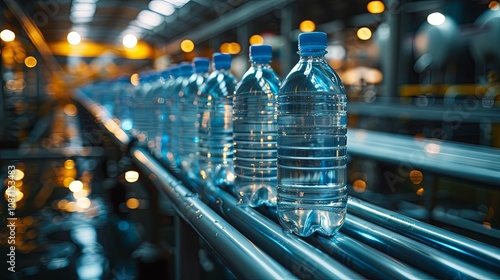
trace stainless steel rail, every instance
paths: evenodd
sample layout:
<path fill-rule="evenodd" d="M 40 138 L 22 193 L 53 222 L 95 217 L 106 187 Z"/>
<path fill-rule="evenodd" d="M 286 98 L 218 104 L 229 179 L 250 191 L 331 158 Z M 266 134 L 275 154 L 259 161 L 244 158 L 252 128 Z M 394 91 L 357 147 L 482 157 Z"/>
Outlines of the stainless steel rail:
<path fill-rule="evenodd" d="M 497 186 L 500 181 L 500 150 L 492 148 L 480 147 L 427 139 L 418 139 L 413 137 L 351 128 L 347 131 L 347 136 L 349 140 L 347 146 L 349 154 L 366 158 L 370 158 L 378 160 L 402 165 L 406 168 L 421 168 L 439 174 L 449 175 L 453 177 L 487 184 Z"/>
<path fill-rule="evenodd" d="M 277 224 L 251 208 L 238 206 L 236 198 L 221 189 L 212 189 L 204 188 L 202 197 L 208 204 L 257 245 L 277 260 L 303 279 L 358 279 L 363 278 L 337 261 L 297 236 L 286 232 Z"/>
<path fill-rule="evenodd" d="M 350 197 L 348 203 L 348 211 L 353 214 L 365 220 L 400 233 L 406 236 L 419 241 L 429 246 L 443 251 L 477 265 L 491 269 L 494 271 L 500 271 L 500 249 L 468 238 L 419 221 L 392 211 L 374 205 L 356 198 Z"/>
<path fill-rule="evenodd" d="M 240 279 L 294 279 L 298 278 L 286 269 L 275 260 L 265 253 L 246 238 L 243 234 L 236 230 L 233 226 L 218 215 L 212 209 L 202 202 L 196 193 L 190 191 L 171 175 L 158 163 L 154 159 L 150 153 L 144 151 L 134 146 L 131 150 L 132 158 L 142 173 L 151 180 L 153 184 L 166 194 L 173 203 L 178 214 L 195 229 L 195 230 L 217 253 L 230 270 Z"/>
<path fill-rule="evenodd" d="M 413 279 L 448 278 L 471 279 L 499 279 L 500 257 L 500 249 L 427 224 L 354 198 L 349 198 L 347 219 L 340 232 L 332 238 L 317 236 L 303 238 L 284 232 L 275 220 L 275 208 L 256 209 L 239 206 L 235 197 L 219 188 L 206 188 L 198 177 L 180 173 L 180 170 L 170 170 L 167 162 L 144 147 L 131 146 L 131 156 L 143 175 L 151 180 L 158 190 L 172 201 L 177 213 L 213 248 L 232 272 L 239 278 L 280 279 L 284 278 L 323 279 Z M 102 125 L 104 129 L 112 128 L 110 133 L 114 134 L 116 139 L 123 139 L 124 144 L 130 143 L 120 132 L 111 125 Z M 102 108 L 83 98 L 82 102 L 94 110 L 93 114 L 97 116 Z"/>
<path fill-rule="evenodd" d="M 419 270 L 412 266 L 406 264 L 360 242 L 340 232 L 331 238 L 327 238 L 319 236 L 310 239 L 311 244 L 317 244 L 323 251 L 327 252 L 356 271 L 358 271 L 369 279 L 434 279 L 436 278 Z"/>
<path fill-rule="evenodd" d="M 110 135 L 111 135 L 117 144 L 123 147 L 127 147 L 131 143 L 131 139 L 128 134 L 123 131 L 118 124 L 106 115 L 106 109 L 102 106 L 95 102 L 80 91 L 76 90 L 73 95 L 73 98 L 89 111 L 89 112 L 101 126 Z"/>
<path fill-rule="evenodd" d="M 438 250 L 389 230 L 366 221 L 352 215 L 345 221 L 342 231 L 355 238 L 397 259 L 412 265 L 428 273 L 435 275 L 441 279 L 499 279 L 500 275 L 469 263 Z"/>

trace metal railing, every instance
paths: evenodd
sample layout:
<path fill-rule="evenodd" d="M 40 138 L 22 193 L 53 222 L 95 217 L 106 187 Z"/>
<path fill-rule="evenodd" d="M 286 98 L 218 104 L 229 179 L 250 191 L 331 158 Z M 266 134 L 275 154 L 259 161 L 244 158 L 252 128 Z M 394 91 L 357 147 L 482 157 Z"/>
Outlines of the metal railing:
<path fill-rule="evenodd" d="M 206 241 L 233 274 L 242 279 L 279 279 L 290 278 L 313 279 L 357 279 L 361 278 L 406 279 L 450 278 L 469 279 L 500 279 L 500 249 L 428 224 L 351 197 L 348 203 L 348 213 L 345 224 L 335 236 L 330 238 L 314 235 L 308 238 L 303 238 L 284 232 L 276 221 L 275 209 L 265 207 L 256 209 L 239 206 L 235 197 L 221 189 L 205 187 L 203 180 L 180 170 L 171 170 L 166 159 L 139 145 L 132 145 L 124 141 L 130 148 L 130 155 L 144 177 L 152 182 L 162 196 L 170 200 L 178 215 L 190 225 L 202 239 Z M 76 99 L 83 105 L 89 108 L 97 118 L 104 115 L 96 111 L 100 107 L 77 95 Z M 477 163 L 490 178 L 497 178 L 487 160 Z M 351 134 L 350 151 L 359 154 L 363 154 L 360 142 L 356 144 L 355 138 Z M 118 142 L 123 134 L 112 125 L 103 125 Z M 435 163 L 452 162 L 454 157 L 443 153 L 442 157 L 429 159 Z M 352 129 L 350 133 L 365 133 L 358 141 L 372 139 L 364 132 Z M 416 143 L 415 149 L 425 149 L 425 143 Z M 367 156 L 387 156 L 380 153 L 371 155 L 367 150 Z M 380 143 L 381 149 L 389 144 Z M 395 144 L 405 140 L 397 138 Z"/>

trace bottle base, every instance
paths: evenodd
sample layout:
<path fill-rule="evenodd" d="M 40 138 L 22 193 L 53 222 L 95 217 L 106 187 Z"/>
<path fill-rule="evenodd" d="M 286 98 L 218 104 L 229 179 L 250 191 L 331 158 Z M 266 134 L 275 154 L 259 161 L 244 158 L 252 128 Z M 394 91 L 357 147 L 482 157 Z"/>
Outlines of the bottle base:
<path fill-rule="evenodd" d="M 254 184 L 256 183 L 243 186 L 239 186 L 235 187 L 235 194 L 238 199 L 238 205 L 243 206 L 248 206 L 254 208 L 259 206 L 264 205 L 271 207 L 276 207 L 277 203 L 276 194 L 276 187 L 266 184 Z"/>
<path fill-rule="evenodd" d="M 279 209 L 281 205 L 278 205 L 278 213 L 279 221 L 285 231 L 293 232 L 295 234 L 299 236 L 306 237 L 311 235 L 316 232 L 321 235 L 329 237 L 334 235 L 342 226 L 345 220 L 346 208 L 339 208 L 316 210 L 299 208 L 287 210 L 284 211 Z"/>

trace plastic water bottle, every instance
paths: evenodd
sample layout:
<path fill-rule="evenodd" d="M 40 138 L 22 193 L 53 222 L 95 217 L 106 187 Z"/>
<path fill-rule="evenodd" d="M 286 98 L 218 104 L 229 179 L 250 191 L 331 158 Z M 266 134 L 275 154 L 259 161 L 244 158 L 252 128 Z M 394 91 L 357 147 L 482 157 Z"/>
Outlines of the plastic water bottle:
<path fill-rule="evenodd" d="M 324 59 L 327 38 L 324 32 L 300 33 L 298 38 L 300 59 L 283 81 L 279 91 L 277 103 L 278 117 L 278 165 L 277 210 L 280 222 L 284 229 L 300 236 L 308 236 L 315 232 L 327 236 L 333 236 L 343 224 L 345 218 L 347 203 L 346 176 L 346 129 L 346 93 L 343 84 L 335 72 Z"/>
<path fill-rule="evenodd" d="M 122 76 L 117 79 L 115 87 L 113 87 L 113 91 L 115 91 L 115 108 L 116 116 L 119 121 L 120 127 L 128 133 L 132 128 L 134 124 L 133 117 L 133 113 L 135 94 L 135 89 L 134 85 L 130 82 L 130 76 Z"/>
<path fill-rule="evenodd" d="M 213 63 L 214 69 L 200 89 L 199 116 L 200 114 L 199 141 L 199 152 L 198 156 L 199 160 L 201 178 L 204 179 L 208 187 L 219 186 L 224 188 L 231 192 L 234 185 L 233 156 L 233 145 L 232 102 L 236 86 L 238 82 L 236 77 L 230 73 L 230 68 L 232 59 L 229 54 L 214 53 L 213 56 Z"/>
<path fill-rule="evenodd" d="M 171 163 L 171 167 L 175 169 L 179 167 L 181 162 L 180 156 L 181 152 L 180 150 L 181 126 L 181 107 L 180 101 L 184 94 L 184 90 L 187 84 L 189 78 L 193 72 L 193 65 L 189 62 L 181 62 L 178 67 L 179 72 L 172 86 L 171 90 L 172 102 L 170 119 L 172 132 L 170 137 L 171 141 L 170 151 L 172 155 Z"/>
<path fill-rule="evenodd" d="M 180 117 L 180 141 L 179 145 L 181 158 L 181 166 L 183 170 L 194 175 L 197 171 L 197 159 L 196 155 L 198 151 L 198 130 L 199 126 L 197 114 L 198 115 L 199 90 L 208 76 L 210 62 L 210 58 L 199 57 L 195 57 L 192 62 L 193 66 L 193 74 L 189 77 L 182 96 L 179 103 Z"/>
<path fill-rule="evenodd" d="M 277 146 L 276 98 L 280 84 L 280 79 L 271 67 L 272 49 L 271 45 L 252 45 L 249 49 L 249 54 L 251 66 L 243 76 L 237 87 L 233 102 L 234 169 L 235 173 L 235 194 L 239 199 L 239 204 L 254 207 L 262 205 L 276 206 Z"/>
<path fill-rule="evenodd" d="M 162 142 L 163 152 L 162 156 L 165 156 L 171 165 L 174 161 L 174 159 L 173 148 L 174 150 L 173 141 L 174 135 L 173 123 L 176 118 L 176 99 L 173 92 L 176 80 L 180 73 L 179 65 L 175 64 L 170 67 L 169 78 L 166 82 L 165 85 L 164 91 L 166 111 L 166 119 L 164 123 L 164 132 Z"/>

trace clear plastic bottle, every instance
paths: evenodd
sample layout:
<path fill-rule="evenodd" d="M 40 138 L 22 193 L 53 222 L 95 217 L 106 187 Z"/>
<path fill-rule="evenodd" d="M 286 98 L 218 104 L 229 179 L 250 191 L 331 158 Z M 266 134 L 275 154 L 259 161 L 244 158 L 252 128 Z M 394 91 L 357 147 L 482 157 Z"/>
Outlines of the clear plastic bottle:
<path fill-rule="evenodd" d="M 117 121 L 122 129 L 128 133 L 132 128 L 134 124 L 133 118 L 133 114 L 135 94 L 135 89 L 134 85 L 130 82 L 130 76 L 122 76 L 117 79 L 115 87 L 113 89 L 115 97 L 115 110 Z"/>
<path fill-rule="evenodd" d="M 162 156 L 166 158 L 170 165 L 174 162 L 174 158 L 173 149 L 174 148 L 173 141 L 174 135 L 173 123 L 176 117 L 176 100 L 173 92 L 176 80 L 180 73 L 179 65 L 175 64 L 170 66 L 169 77 L 165 84 L 164 90 L 164 94 L 166 114 L 166 118 L 164 122 L 164 133 L 162 139 Z"/>
<path fill-rule="evenodd" d="M 197 159 L 196 155 L 198 150 L 198 129 L 199 125 L 198 120 L 198 111 L 199 91 L 201 86 L 205 81 L 208 76 L 210 62 L 210 58 L 200 57 L 195 57 L 192 62 L 193 68 L 193 74 L 189 77 L 179 104 L 180 116 L 180 141 L 179 145 L 181 157 L 181 166 L 184 171 L 193 174 L 197 172 Z"/>
<path fill-rule="evenodd" d="M 172 86 L 171 91 L 171 101 L 172 101 L 170 109 L 171 139 L 169 148 L 172 155 L 172 159 L 169 156 L 171 167 L 178 170 L 181 162 L 180 140 L 181 136 L 181 106 L 180 102 L 184 94 L 184 90 L 187 84 L 189 78 L 193 72 L 193 65 L 189 62 L 181 62 L 178 66 L 178 74 Z"/>
<path fill-rule="evenodd" d="M 339 77 L 324 59 L 327 35 L 322 32 L 300 33 L 298 38 L 300 59 L 283 81 L 279 91 L 277 103 L 278 117 L 278 165 L 277 210 L 280 222 L 285 230 L 290 231 L 300 236 L 308 236 L 316 232 L 325 236 L 333 236 L 343 224 L 345 218 L 347 203 L 346 174 L 346 141 L 346 109 L 347 101 L 345 89 Z"/>
<path fill-rule="evenodd" d="M 232 102 L 236 86 L 238 82 L 236 77 L 230 73 L 230 68 L 232 60 L 230 54 L 213 53 L 213 63 L 214 69 L 200 89 L 200 93 L 199 114 L 200 118 L 199 137 L 199 151 L 198 158 L 201 178 L 204 179 L 208 187 L 217 186 L 222 187 L 231 192 L 233 191 L 234 182 L 233 159 L 233 143 Z"/>
<path fill-rule="evenodd" d="M 270 65 L 272 57 L 272 47 L 268 45 L 253 45 L 249 47 L 250 67 L 243 76 L 237 87 L 233 102 L 233 127 L 234 149 L 235 194 L 239 199 L 239 204 L 257 207 L 263 204 L 270 206 L 276 206 L 276 180 L 277 143 L 276 98 L 281 81 Z"/>

